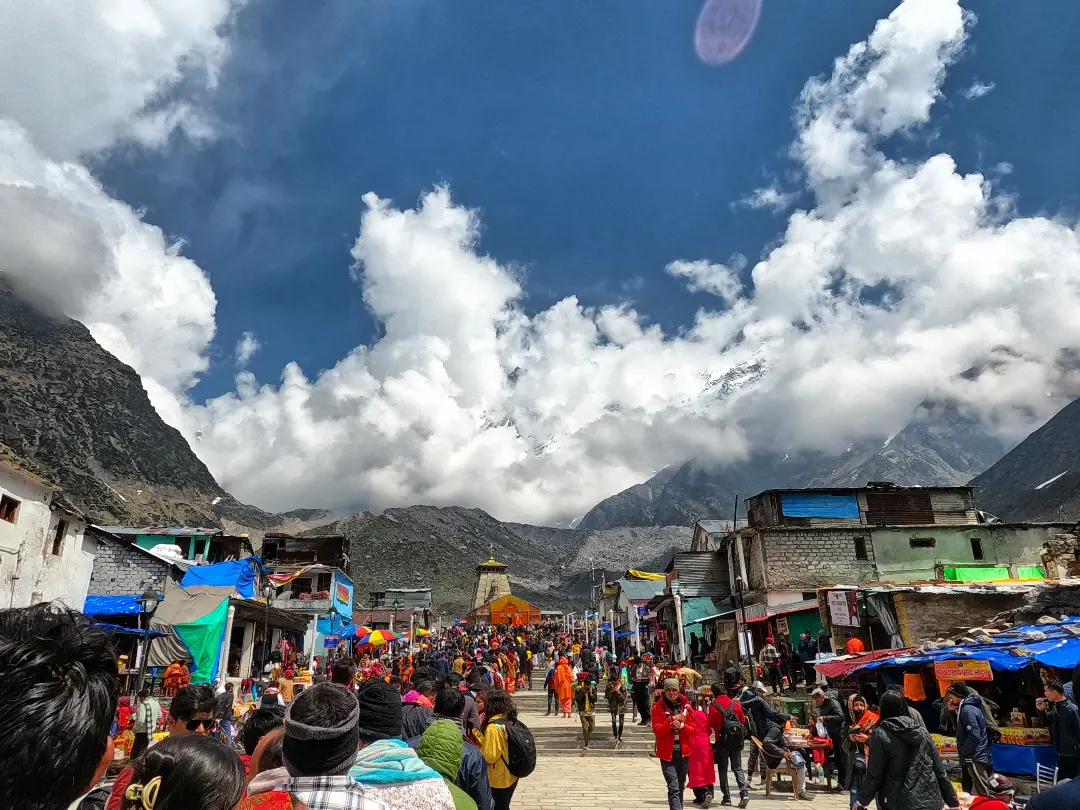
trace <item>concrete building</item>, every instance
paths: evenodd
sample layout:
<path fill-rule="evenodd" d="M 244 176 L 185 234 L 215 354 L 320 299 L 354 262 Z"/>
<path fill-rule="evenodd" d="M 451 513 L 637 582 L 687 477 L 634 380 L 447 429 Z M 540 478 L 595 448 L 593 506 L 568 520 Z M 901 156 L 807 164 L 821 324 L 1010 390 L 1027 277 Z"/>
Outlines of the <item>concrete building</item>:
<path fill-rule="evenodd" d="M 507 565 L 496 561 L 493 554 L 488 561 L 480 564 L 476 568 L 477 576 L 473 594 L 472 605 L 473 610 L 498 598 L 511 595 L 511 590 Z"/>
<path fill-rule="evenodd" d="M 365 608 L 359 604 L 354 604 L 354 623 L 365 625 L 374 629 L 387 629 L 398 632 L 405 631 L 410 624 L 414 628 L 432 629 L 434 621 L 434 611 L 433 592 L 431 588 L 390 588 L 385 590 L 369 592 L 368 606 Z"/>
<path fill-rule="evenodd" d="M 60 489 L 34 470 L 31 464 L 19 458 L 7 448 L 0 444 L 0 606 L 19 607 L 56 600 L 80 610 L 86 599 L 97 546 L 96 539 L 86 534 L 87 519 L 65 501 Z"/>
<path fill-rule="evenodd" d="M 729 533 L 719 545 L 727 560 L 732 588 L 736 589 L 736 577 L 741 577 L 748 621 L 781 614 L 812 612 L 819 588 L 843 584 L 1025 578 L 1046 576 L 1042 563 L 1044 548 L 1055 536 L 1073 530 L 1072 524 L 1015 524 L 982 522 L 969 487 L 901 487 L 875 482 L 862 489 L 769 490 L 747 500 L 748 526 Z"/>

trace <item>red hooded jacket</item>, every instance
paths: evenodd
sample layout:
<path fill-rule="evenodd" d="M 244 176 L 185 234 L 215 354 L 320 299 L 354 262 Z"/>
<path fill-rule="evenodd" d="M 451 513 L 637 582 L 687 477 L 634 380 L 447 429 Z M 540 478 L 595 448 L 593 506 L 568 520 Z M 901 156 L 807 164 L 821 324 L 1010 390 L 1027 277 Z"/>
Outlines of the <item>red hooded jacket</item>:
<path fill-rule="evenodd" d="M 689 757 L 690 752 L 691 740 L 696 730 L 694 717 L 688 699 L 681 693 L 678 698 L 678 708 L 673 711 L 662 695 L 652 706 L 652 726 L 656 740 L 656 750 L 657 756 L 660 760 L 669 762 L 672 758 L 674 743 L 674 734 L 671 724 L 671 718 L 677 714 L 684 718 L 684 725 L 680 732 L 680 743 L 683 756 Z"/>

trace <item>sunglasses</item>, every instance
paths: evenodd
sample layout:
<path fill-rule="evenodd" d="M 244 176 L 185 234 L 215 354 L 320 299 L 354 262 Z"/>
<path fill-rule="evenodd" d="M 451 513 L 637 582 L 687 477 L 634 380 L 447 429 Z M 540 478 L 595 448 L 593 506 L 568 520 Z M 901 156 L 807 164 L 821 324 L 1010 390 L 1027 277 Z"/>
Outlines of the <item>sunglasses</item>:
<path fill-rule="evenodd" d="M 208 731 L 213 731 L 216 726 L 216 720 L 211 718 L 200 718 L 185 721 L 185 726 L 188 731 L 194 731 L 201 727 Z"/>

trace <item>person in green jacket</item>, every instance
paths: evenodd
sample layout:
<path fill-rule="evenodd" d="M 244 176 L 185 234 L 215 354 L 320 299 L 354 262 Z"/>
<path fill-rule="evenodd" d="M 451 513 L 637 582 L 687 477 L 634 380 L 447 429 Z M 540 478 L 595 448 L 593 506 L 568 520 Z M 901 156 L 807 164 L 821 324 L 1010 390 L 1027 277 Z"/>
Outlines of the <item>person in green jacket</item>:
<path fill-rule="evenodd" d="M 455 783 L 462 759 L 464 742 L 459 727 L 451 720 L 435 720 L 422 735 L 416 748 L 416 753 L 426 765 L 441 775 L 451 794 L 456 810 L 478 810 L 476 802 Z"/>

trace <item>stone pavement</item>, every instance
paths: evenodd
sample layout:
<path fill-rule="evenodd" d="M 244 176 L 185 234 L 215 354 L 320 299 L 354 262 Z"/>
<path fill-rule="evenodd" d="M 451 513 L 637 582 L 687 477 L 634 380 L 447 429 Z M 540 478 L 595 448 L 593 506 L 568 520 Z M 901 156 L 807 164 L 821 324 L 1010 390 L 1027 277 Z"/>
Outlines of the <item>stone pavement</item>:
<path fill-rule="evenodd" d="M 667 807 L 666 790 L 658 760 L 646 756 L 621 754 L 607 750 L 611 736 L 609 714 L 601 705 L 596 713 L 597 730 L 608 739 L 593 748 L 587 756 L 566 752 L 561 755 L 539 753 L 536 771 L 528 778 L 520 781 L 511 805 L 516 810 L 660 810 Z M 573 731 L 580 741 L 580 725 L 576 715 L 571 719 L 543 715 L 544 703 L 543 693 L 538 691 L 531 694 L 524 690 L 515 696 L 520 718 L 536 733 L 548 734 L 555 729 Z M 755 781 L 755 787 L 751 788 L 751 810 L 848 810 L 847 794 L 815 792 L 813 802 L 797 801 L 782 793 L 767 800 Z M 693 810 L 693 793 L 688 789 L 685 795 L 685 810 Z M 713 806 L 719 808 L 719 788 Z M 630 718 L 629 712 L 626 716 L 628 738 Z M 735 778 L 729 777 L 733 789 Z"/>

